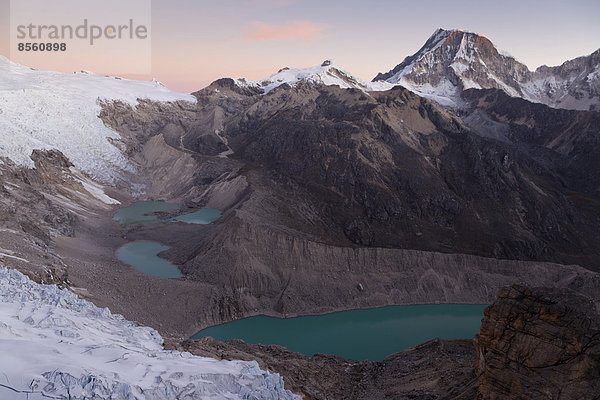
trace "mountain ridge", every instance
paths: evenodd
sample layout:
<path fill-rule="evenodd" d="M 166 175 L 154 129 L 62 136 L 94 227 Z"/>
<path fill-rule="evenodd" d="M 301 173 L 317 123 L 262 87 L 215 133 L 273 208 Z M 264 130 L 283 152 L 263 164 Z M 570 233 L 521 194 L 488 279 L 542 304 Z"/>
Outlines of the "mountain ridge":
<path fill-rule="evenodd" d="M 234 82 L 241 87 L 250 87 L 262 90 L 262 94 L 266 94 L 274 89 L 285 84 L 293 86 L 303 82 L 308 82 L 326 85 L 336 85 L 346 89 L 350 88 L 357 89 L 364 91 L 383 90 L 387 90 L 394 86 L 390 84 L 386 84 L 366 82 L 355 76 L 337 64 L 332 59 L 328 59 L 316 66 L 305 68 L 297 68 L 283 67 L 277 72 L 264 79 L 256 81 L 248 80 L 244 78 L 233 78 Z"/>

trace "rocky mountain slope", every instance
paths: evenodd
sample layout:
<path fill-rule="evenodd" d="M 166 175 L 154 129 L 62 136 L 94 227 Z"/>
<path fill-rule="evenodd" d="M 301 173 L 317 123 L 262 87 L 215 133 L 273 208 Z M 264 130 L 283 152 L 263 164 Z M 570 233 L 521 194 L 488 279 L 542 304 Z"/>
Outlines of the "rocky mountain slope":
<path fill-rule="evenodd" d="M 473 367 L 475 352 L 472 340 L 457 340 L 449 341 L 437 339 L 429 341 L 402 352 L 391 355 L 380 362 L 347 360 L 336 356 L 319 354 L 309 357 L 275 345 L 252 345 L 239 340 L 234 340 L 223 343 L 208 337 L 198 340 L 190 340 L 179 343 L 167 343 L 165 347 L 186 351 L 205 357 L 211 357 L 221 360 L 237 359 L 257 361 L 262 368 L 271 371 L 276 371 L 285 377 L 285 387 L 295 393 L 301 394 L 304 399 L 357 399 L 474 399 L 477 393 L 478 384 Z"/>
<path fill-rule="evenodd" d="M 600 191 L 600 161 L 597 156 L 600 151 L 600 138 L 598 134 L 598 126 L 600 126 L 600 113 L 571 110 L 558 110 L 510 96 L 498 89 L 477 90 L 471 89 L 462 94 L 468 105 L 461 114 L 462 118 L 476 131 L 484 136 L 496 131 L 499 140 L 511 143 L 529 152 L 535 158 L 545 163 L 546 168 L 553 170 L 564 177 L 563 184 L 571 190 L 598 195 Z M 543 152 L 553 152 L 552 163 L 548 158 Z"/>
<path fill-rule="evenodd" d="M 19 272 L 0 267 L 0 372 L 0 397 L 4 399 L 25 399 L 60 398 L 79 399 L 90 398 L 135 399 L 181 398 L 192 399 L 294 399 L 298 397 L 285 390 L 280 376 L 261 370 L 255 362 L 232 361 L 218 361 L 175 351 L 165 351 L 162 347 L 163 340 L 154 329 L 139 326 L 77 297 L 72 292 L 49 285 L 41 285 L 33 282 Z"/>
<path fill-rule="evenodd" d="M 249 165 L 244 175 L 255 184 L 257 191 L 266 192 L 274 210 L 279 213 L 278 222 L 328 244 L 404 248 L 473 254 L 512 259 L 557 261 L 563 263 L 580 263 L 581 251 L 572 252 L 573 258 L 563 255 L 566 250 L 587 239 L 597 227 L 597 210 L 568 199 L 564 186 L 567 178 L 560 170 L 548 169 L 547 164 L 557 162 L 559 155 L 551 152 L 539 157 L 527 149 L 517 145 L 483 137 L 454 114 L 402 88 L 381 92 L 362 92 L 306 83 L 273 91 L 266 96 L 255 95 L 251 106 L 224 125 L 223 133 L 234 153 L 228 157 Z M 195 94 L 200 98 L 213 94 L 210 88 Z M 595 133 L 589 132 L 580 134 L 594 140 Z"/>
<path fill-rule="evenodd" d="M 460 105 L 460 96 L 462 91 L 473 88 L 478 89 L 500 89 L 514 97 L 520 97 L 533 102 L 542 103 L 552 107 L 583 110 L 600 110 L 600 49 L 589 55 L 568 61 L 557 67 L 542 66 L 535 71 L 530 71 L 526 66 L 507 54 L 498 50 L 490 40 L 481 34 L 460 30 L 446 30 L 440 28 L 429 38 L 420 50 L 386 73 L 380 73 L 372 80 L 402 85 L 420 94 L 445 104 Z"/>

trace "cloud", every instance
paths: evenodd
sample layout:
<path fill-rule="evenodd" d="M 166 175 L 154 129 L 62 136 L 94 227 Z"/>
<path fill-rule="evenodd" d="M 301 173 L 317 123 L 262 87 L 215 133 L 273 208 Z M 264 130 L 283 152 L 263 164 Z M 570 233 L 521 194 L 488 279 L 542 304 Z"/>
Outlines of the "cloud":
<path fill-rule="evenodd" d="M 318 24 L 308 21 L 290 21 L 279 25 L 272 25 L 262 22 L 254 22 L 247 26 L 243 34 L 243 38 L 249 41 L 272 40 L 314 39 L 321 37 L 326 27 L 324 24 Z"/>

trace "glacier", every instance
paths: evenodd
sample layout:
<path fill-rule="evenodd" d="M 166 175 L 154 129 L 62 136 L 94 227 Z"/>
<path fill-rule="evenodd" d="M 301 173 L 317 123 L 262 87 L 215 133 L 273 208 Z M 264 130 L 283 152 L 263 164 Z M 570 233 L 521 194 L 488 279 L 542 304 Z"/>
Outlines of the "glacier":
<path fill-rule="evenodd" d="M 161 336 L 152 328 L 140 326 L 78 297 L 70 291 L 51 285 L 42 285 L 34 282 L 20 272 L 0 266 L 0 398 L 8 400 L 17 399 L 112 399 L 116 400 L 155 399 L 299 399 L 300 397 L 284 389 L 283 379 L 277 374 L 261 370 L 255 361 L 224 361 L 194 356 L 189 353 L 163 350 Z"/>
<path fill-rule="evenodd" d="M 98 116 L 101 110 L 100 101 L 121 101 L 134 107 L 140 99 L 168 102 L 181 101 L 196 102 L 195 97 L 189 94 L 170 91 L 158 81 L 139 81 L 103 76 L 84 71 L 73 74 L 48 71 L 40 71 L 19 65 L 0 55 L 0 157 L 6 157 L 18 165 L 33 168 L 33 162 L 30 158 L 33 149 L 43 150 L 56 149 L 62 152 L 77 168 L 96 180 L 106 183 L 113 183 L 133 168 L 122 153 L 109 140 L 119 141 L 122 137 L 118 133 L 108 128 Z"/>

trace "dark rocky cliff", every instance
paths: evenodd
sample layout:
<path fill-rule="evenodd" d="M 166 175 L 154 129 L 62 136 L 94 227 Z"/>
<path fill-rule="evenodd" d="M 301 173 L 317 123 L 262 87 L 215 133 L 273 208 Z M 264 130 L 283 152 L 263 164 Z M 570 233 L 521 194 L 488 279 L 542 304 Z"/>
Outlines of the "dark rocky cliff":
<path fill-rule="evenodd" d="M 531 289 L 519 286 L 513 286 L 499 291 L 497 300 L 486 309 L 479 334 L 475 341 L 476 355 L 475 370 L 480 383 L 477 399 L 600 399 L 600 315 L 597 304 L 588 298 L 567 290 L 541 288 Z"/>

